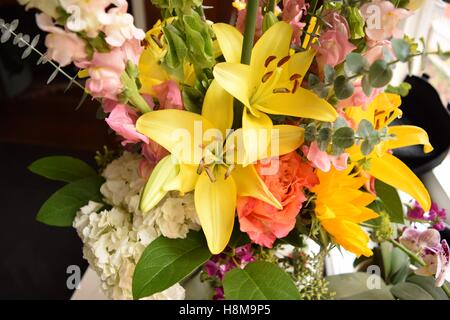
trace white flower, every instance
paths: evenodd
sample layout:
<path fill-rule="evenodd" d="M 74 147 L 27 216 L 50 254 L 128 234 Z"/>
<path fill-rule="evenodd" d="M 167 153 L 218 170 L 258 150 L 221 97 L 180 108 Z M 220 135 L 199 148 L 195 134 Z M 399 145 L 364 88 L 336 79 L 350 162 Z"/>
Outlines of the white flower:
<path fill-rule="evenodd" d="M 58 15 L 56 10 L 59 5 L 59 1 L 57 0 L 18 0 L 19 4 L 22 5 L 26 5 L 25 9 L 27 10 L 33 8 L 35 8 L 56 19 Z"/>
<path fill-rule="evenodd" d="M 200 226 L 194 205 L 194 198 L 192 192 L 181 197 L 174 193 L 170 193 L 151 211 L 143 213 L 138 210 L 140 194 L 146 181 L 139 176 L 139 165 L 143 156 L 125 152 L 122 156 L 109 164 L 102 174 L 106 181 L 100 189 L 107 203 L 112 205 L 112 209 L 100 211 L 103 205 L 92 201 L 78 211 L 74 220 L 73 224 L 84 244 L 83 251 L 85 257 L 101 279 L 103 290 L 113 299 L 132 299 L 132 276 L 136 265 L 146 246 L 161 235 L 170 238 L 185 238 L 190 229 L 198 230 Z M 146 298 L 151 300 L 160 299 L 184 299 L 184 290 L 178 283 L 166 290 Z"/>
<path fill-rule="evenodd" d="M 127 13 L 125 7 L 120 7 L 118 8 L 113 8 L 108 11 L 108 13 L 104 13 L 99 16 L 99 20 L 104 26 L 103 30 L 106 35 L 105 39 L 108 44 L 114 47 L 119 47 L 123 45 L 125 41 L 134 39 L 143 40 L 145 37 L 145 33 L 143 30 L 139 29 L 134 26 L 134 20 L 133 16 Z"/>

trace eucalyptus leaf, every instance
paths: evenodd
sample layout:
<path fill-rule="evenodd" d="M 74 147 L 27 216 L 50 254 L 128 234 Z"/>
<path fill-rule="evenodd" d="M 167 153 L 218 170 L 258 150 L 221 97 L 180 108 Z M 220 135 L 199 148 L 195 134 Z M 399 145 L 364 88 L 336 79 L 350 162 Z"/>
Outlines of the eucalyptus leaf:
<path fill-rule="evenodd" d="M 404 62 L 408 61 L 408 60 L 410 53 L 410 44 L 406 41 L 402 39 L 392 39 L 391 43 L 392 45 L 393 50 L 396 56 L 400 61 Z"/>
<path fill-rule="evenodd" d="M 361 73 L 365 68 L 368 63 L 367 64 L 367 59 L 364 58 L 360 53 L 356 53 L 352 52 L 353 53 L 348 54 L 346 58 L 345 64 L 345 68 L 349 76 Z"/>
<path fill-rule="evenodd" d="M 369 73 L 369 81 L 372 87 L 376 88 L 380 88 L 385 86 L 386 85 L 391 81 L 393 74 L 393 73 L 386 61 L 382 60 L 378 60 L 374 62 L 370 68 Z"/>
<path fill-rule="evenodd" d="M 333 145 L 335 145 L 343 149 L 351 147 L 355 142 L 355 134 L 353 129 L 349 127 L 343 127 L 336 130 L 333 135 L 332 140 Z"/>
<path fill-rule="evenodd" d="M 341 100 L 347 99 L 348 98 L 352 95 L 354 91 L 354 87 L 351 83 L 346 77 L 341 75 L 335 79 L 334 86 L 334 90 L 337 98 Z"/>

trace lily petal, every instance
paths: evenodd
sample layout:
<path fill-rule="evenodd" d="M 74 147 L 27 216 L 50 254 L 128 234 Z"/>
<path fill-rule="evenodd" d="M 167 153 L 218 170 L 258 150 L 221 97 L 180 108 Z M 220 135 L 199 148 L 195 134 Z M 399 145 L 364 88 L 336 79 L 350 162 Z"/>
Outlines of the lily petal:
<path fill-rule="evenodd" d="M 270 156 L 274 156 L 283 155 L 291 152 L 297 149 L 303 144 L 304 140 L 304 129 L 300 127 L 296 126 L 288 125 L 277 125 L 273 127 L 272 133 L 271 144 L 269 152 Z M 274 143 L 275 145 L 276 141 L 278 141 L 278 152 L 275 152 Z"/>
<path fill-rule="evenodd" d="M 382 157 L 375 157 L 371 158 L 369 172 L 376 178 L 394 187 L 407 193 L 417 200 L 425 211 L 429 211 L 431 204 L 430 196 L 427 190 L 421 181 L 417 177 L 404 163 L 394 156 L 386 152 Z"/>
<path fill-rule="evenodd" d="M 265 63 L 268 57 L 273 56 L 279 59 L 289 55 L 289 50 L 293 29 L 287 22 L 278 22 L 268 29 L 256 43 L 252 51 L 251 61 L 252 79 L 252 87 L 253 87 L 260 82 L 262 77 L 265 72 Z"/>
<path fill-rule="evenodd" d="M 182 163 L 195 165 L 199 163 L 202 157 L 202 145 L 208 141 L 203 141 L 203 132 L 210 130 L 215 130 L 214 126 L 205 118 L 200 115 L 191 112 L 180 110 L 168 109 L 149 112 L 141 116 L 137 121 L 136 125 L 137 131 L 145 135 L 155 141 L 166 149 L 171 153 Z"/>
<path fill-rule="evenodd" d="M 219 166 L 215 171 L 216 182 L 211 182 L 205 171 L 201 174 L 196 184 L 194 197 L 196 210 L 204 233 L 207 240 L 208 246 L 212 254 L 219 254 L 224 250 L 230 239 L 233 228 L 235 216 L 236 202 L 237 195 L 235 182 L 232 177 L 224 178 L 226 171 L 225 167 Z"/>
<path fill-rule="evenodd" d="M 243 37 L 241 33 L 234 27 L 228 24 L 222 23 L 217 23 L 212 25 L 212 28 L 215 34 L 220 47 L 223 54 L 227 62 L 238 63 L 240 62 L 242 49 Z"/>
<path fill-rule="evenodd" d="M 179 171 L 177 176 L 171 180 L 167 182 L 164 186 L 164 191 L 169 191 L 176 190 L 183 194 L 193 191 L 197 182 L 199 175 L 197 174 L 197 170 L 198 166 L 194 166 L 190 165 L 180 164 L 179 167 Z"/>
<path fill-rule="evenodd" d="M 419 145 L 419 144 L 424 146 L 424 152 L 428 153 L 433 151 L 433 148 L 429 141 L 428 135 L 426 131 L 422 128 L 415 126 L 403 125 L 401 126 L 392 126 L 388 128 L 388 132 L 395 135 L 397 137 L 393 140 L 389 140 L 385 142 L 385 146 L 389 149 L 394 149 L 414 145 Z"/>
<path fill-rule="evenodd" d="M 224 63 L 218 63 L 214 68 L 213 73 L 215 78 L 219 84 L 221 86 L 230 94 L 234 97 L 241 101 L 244 105 L 250 107 L 249 94 L 250 67 L 247 65 L 235 63 L 230 63 L 226 62 Z"/>
<path fill-rule="evenodd" d="M 238 196 L 247 196 L 255 198 L 265 202 L 271 205 L 280 210 L 283 208 L 277 198 L 273 195 L 257 173 L 253 165 L 249 165 L 245 167 L 237 165 L 232 172 L 232 176 L 235 182 Z"/>
<path fill-rule="evenodd" d="M 286 80 L 294 74 L 299 74 L 301 77 L 297 79 L 301 84 L 304 77 L 308 71 L 313 61 L 315 54 L 314 50 L 310 49 L 310 50 L 302 52 L 297 53 L 292 56 L 291 57 L 288 63 L 288 67 L 283 69 L 283 77 L 282 79 Z"/>
<path fill-rule="evenodd" d="M 174 160 L 171 155 L 168 155 L 159 162 L 152 172 L 149 179 L 146 184 L 142 193 L 140 203 L 140 210 L 145 213 L 151 210 L 154 206 L 158 204 L 161 199 L 165 196 L 167 192 L 164 187 L 167 182 L 175 178 L 178 172 L 177 164 Z"/>
<path fill-rule="evenodd" d="M 270 143 L 272 127 L 273 126 L 272 121 L 267 115 L 254 109 L 255 115 L 250 112 L 248 108 L 244 108 L 243 113 L 242 126 L 243 132 L 242 130 L 245 155 L 247 164 L 254 162 L 258 159 L 268 157 L 267 151 Z"/>
<path fill-rule="evenodd" d="M 303 88 L 298 88 L 295 93 L 276 93 L 271 95 L 263 101 L 259 102 L 259 106 L 256 106 L 259 110 L 270 114 L 285 115 L 297 117 L 314 119 L 327 122 L 334 122 L 337 116 L 337 113 L 333 106 L 323 99 L 322 99 L 312 92 Z"/>
<path fill-rule="evenodd" d="M 229 94 L 220 86 L 216 80 L 213 80 L 210 85 L 205 96 L 202 111 L 202 116 L 209 120 L 214 126 L 222 132 L 223 137 L 225 137 L 227 129 L 231 128 L 233 120 L 233 97 Z"/>

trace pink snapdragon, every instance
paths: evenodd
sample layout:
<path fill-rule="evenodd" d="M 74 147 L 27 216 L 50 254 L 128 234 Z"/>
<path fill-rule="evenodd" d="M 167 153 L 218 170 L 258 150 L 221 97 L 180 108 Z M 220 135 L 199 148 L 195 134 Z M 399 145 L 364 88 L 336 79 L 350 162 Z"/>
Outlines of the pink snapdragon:
<path fill-rule="evenodd" d="M 149 143 L 149 139 L 144 135 L 136 131 L 135 124 L 138 118 L 138 115 L 136 111 L 130 107 L 119 103 L 117 103 L 109 115 L 106 121 L 111 128 L 113 130 L 124 139 L 121 144 L 124 145 L 131 143 L 136 143 L 140 142 Z"/>
<path fill-rule="evenodd" d="M 419 275 L 428 276 L 434 275 L 436 279 L 435 286 L 440 287 L 444 284 L 446 274 L 450 264 L 450 256 L 449 247 L 445 239 L 441 241 L 440 233 L 434 229 L 428 229 L 424 231 L 420 231 L 416 229 L 406 228 L 399 240 L 401 244 L 413 252 L 419 254 L 424 261 L 425 265 L 414 272 Z"/>
<path fill-rule="evenodd" d="M 314 140 L 308 148 L 306 145 L 302 146 L 302 150 L 303 152 L 314 167 L 319 169 L 323 172 L 329 172 L 332 164 L 339 171 L 347 169 L 347 163 L 349 155 L 348 153 L 343 153 L 338 156 L 329 155 L 327 152 L 320 150 L 318 143 Z"/>
<path fill-rule="evenodd" d="M 393 36 L 400 37 L 401 35 L 397 28 L 400 21 L 411 15 L 411 14 L 408 10 L 400 8 L 396 8 L 391 1 L 377 0 L 372 0 L 372 2 L 366 4 L 361 7 L 361 12 L 366 21 L 366 27 L 365 31 L 368 38 L 375 41 L 380 41 L 388 39 Z"/>
<path fill-rule="evenodd" d="M 237 9 L 238 10 L 236 23 L 236 28 L 242 33 L 244 32 L 245 28 L 245 24 L 247 11 L 244 5 L 246 5 L 247 1 L 247 0 L 236 1 L 235 3 L 239 2 L 239 4 L 233 4 Z M 257 14 L 256 22 L 255 37 L 255 41 L 261 37 L 263 33 L 263 23 L 262 6 L 261 8 L 262 1 L 260 0 L 258 9 Z"/>
<path fill-rule="evenodd" d="M 392 47 L 391 41 L 387 40 L 383 40 L 381 41 L 370 41 L 368 42 L 369 48 L 363 55 L 367 60 L 369 64 L 373 63 L 377 60 L 384 60 L 384 51 L 387 50 L 392 57 L 396 57 Z"/>
<path fill-rule="evenodd" d="M 106 99 L 117 100 L 117 95 L 121 93 L 123 89 L 121 78 L 121 75 L 125 72 L 126 62 L 131 61 L 136 64 L 143 49 L 138 40 L 132 40 L 123 44 L 122 48 L 115 48 L 110 51 L 105 53 L 95 52 L 91 61 L 87 60 L 76 64 L 78 67 L 87 69 L 89 74 L 89 78 L 86 83 L 86 88 L 93 97 L 108 98 Z"/>
<path fill-rule="evenodd" d="M 183 103 L 180 89 L 177 83 L 173 80 L 168 80 L 160 84 L 153 86 L 153 89 L 156 95 L 156 96 L 160 103 L 160 109 L 176 109 L 183 110 Z"/>
<path fill-rule="evenodd" d="M 305 0 L 283 0 L 283 8 L 282 17 L 283 21 L 287 22 L 293 27 L 292 43 L 296 45 L 301 45 L 301 38 L 302 31 L 306 24 L 301 21 L 306 12 L 306 7 Z"/>
<path fill-rule="evenodd" d="M 321 69 L 327 64 L 333 67 L 343 62 L 348 54 L 357 48 L 349 40 L 350 33 L 348 24 L 345 18 L 334 12 L 327 15 L 326 21 L 330 28 L 322 34 L 318 40 L 319 44 L 314 46 L 317 51 L 316 57 L 320 68 Z"/>
<path fill-rule="evenodd" d="M 61 67 L 67 66 L 73 62 L 81 61 L 87 58 L 85 42 L 75 34 L 68 32 L 61 28 L 56 27 L 51 17 L 43 13 L 36 15 L 36 21 L 39 28 L 44 31 L 50 33 L 46 36 L 45 43 L 47 50 L 46 56 L 50 59 L 58 62 Z"/>

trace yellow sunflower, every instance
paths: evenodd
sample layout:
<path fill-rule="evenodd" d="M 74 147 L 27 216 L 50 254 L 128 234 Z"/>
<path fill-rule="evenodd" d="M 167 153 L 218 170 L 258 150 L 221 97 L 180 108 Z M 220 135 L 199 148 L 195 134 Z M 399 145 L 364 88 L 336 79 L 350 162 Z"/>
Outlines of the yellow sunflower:
<path fill-rule="evenodd" d="M 335 242 L 347 250 L 357 255 L 372 256 L 372 250 L 368 247 L 369 237 L 367 233 L 362 229 L 359 223 L 376 218 L 378 215 L 366 206 L 375 200 L 375 196 L 369 193 L 360 190 L 365 183 L 367 179 L 352 172 L 353 166 L 349 166 L 346 170 L 340 171 L 333 168 L 328 172 L 317 171 L 317 175 L 319 179 L 320 183 L 310 190 L 316 194 L 316 206 L 315 213 L 321 225 L 331 236 Z"/>

